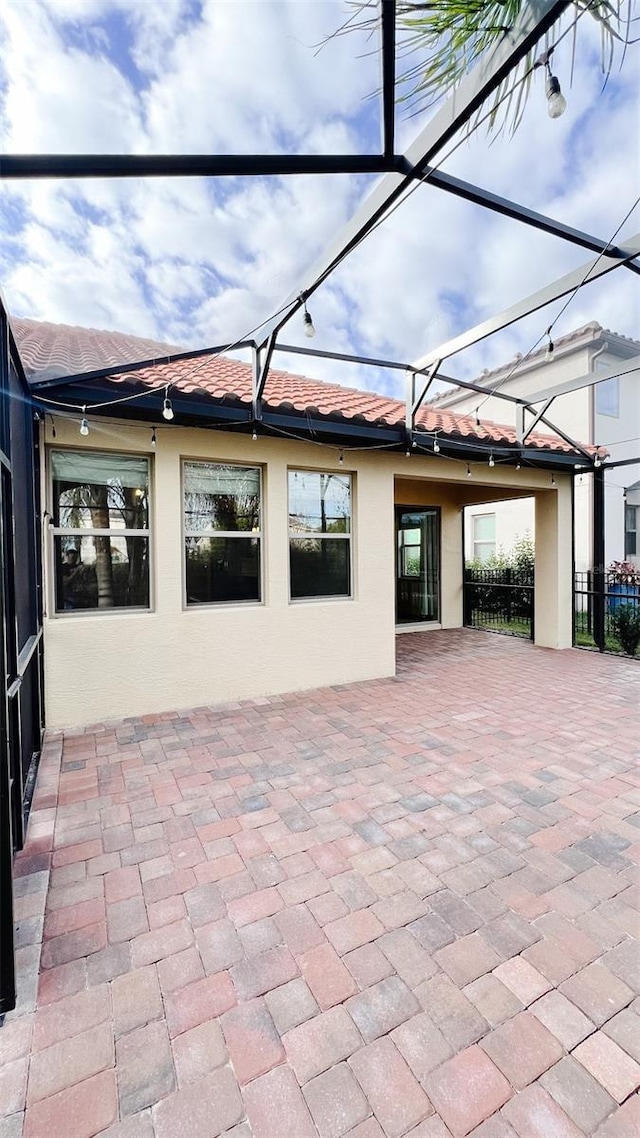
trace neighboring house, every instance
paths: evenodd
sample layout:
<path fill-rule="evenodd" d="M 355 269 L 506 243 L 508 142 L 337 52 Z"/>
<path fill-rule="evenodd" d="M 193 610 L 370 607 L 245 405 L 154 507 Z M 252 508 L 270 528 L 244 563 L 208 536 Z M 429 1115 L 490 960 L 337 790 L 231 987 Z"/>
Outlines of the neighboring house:
<path fill-rule="evenodd" d="M 476 381 L 483 386 L 536 401 L 535 394 L 567 380 L 603 371 L 640 353 L 640 342 L 606 330 L 594 321 L 555 341 L 552 359 L 547 361 L 544 346 L 518 365 L 518 356 L 499 369 L 481 374 Z M 629 374 L 558 396 L 549 409 L 549 418 L 574 439 L 606 448 L 612 461 L 637 457 L 640 453 L 640 379 L 637 374 Z M 534 502 L 519 500 L 473 506 L 467 511 L 465 531 L 465 558 L 485 560 L 495 553 L 510 552 L 518 538 L 535 535 Z M 639 464 L 616 468 L 606 475 L 605 544 L 605 563 L 626 558 L 640 565 L 640 547 L 635 538 L 640 520 L 638 489 L 640 472 Z M 587 472 L 575 480 L 575 550 L 576 570 L 592 568 L 592 478 Z M 468 391 L 455 390 L 434 398 L 429 406 L 473 415 L 483 397 Z M 494 396 L 480 405 L 480 421 L 515 422 L 514 406 Z"/>
<path fill-rule="evenodd" d="M 406 435 L 404 402 L 279 371 L 270 372 L 261 407 L 252 407 L 252 366 L 208 352 L 167 356 L 167 345 L 23 320 L 12 323 L 41 421 L 44 524 L 45 689 L 48 727 L 59 728 L 391 675 L 395 670 L 396 629 L 458 627 L 463 621 L 463 511 L 465 506 L 511 498 L 534 498 L 537 530 L 545 535 L 536 561 L 535 642 L 559 649 L 572 644 L 571 482 L 580 454 L 559 438 L 532 434 L 521 470 L 516 468 L 514 428 L 486 424 L 478 429 L 473 418 L 427 407 L 420 412 L 413 438 Z M 127 364 L 138 353 L 147 363 Z"/>

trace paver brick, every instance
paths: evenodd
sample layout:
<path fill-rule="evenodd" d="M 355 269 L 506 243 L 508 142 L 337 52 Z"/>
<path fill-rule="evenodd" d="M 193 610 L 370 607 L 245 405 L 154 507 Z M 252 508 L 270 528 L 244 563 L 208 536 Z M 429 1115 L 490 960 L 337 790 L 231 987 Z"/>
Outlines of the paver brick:
<path fill-rule="evenodd" d="M 364 989 L 391 975 L 394 969 L 387 956 L 382 952 L 377 943 L 369 943 L 344 955 L 342 959 L 354 978 L 359 988 Z"/>
<path fill-rule="evenodd" d="M 104 1023 L 85 1032 L 63 1040 L 33 1055 L 29 1069 L 28 1105 L 50 1097 L 113 1066 L 114 1062 L 114 1046 L 111 1026 Z"/>
<path fill-rule="evenodd" d="M 566 1113 L 585 1134 L 591 1134 L 611 1113 L 616 1107 L 616 1102 L 588 1072 L 582 1065 L 570 1056 L 566 1056 L 541 1076 L 540 1083 L 551 1095 Z"/>
<path fill-rule="evenodd" d="M 451 1057 L 454 1050 L 426 1013 L 420 1013 L 406 1021 L 391 1032 L 391 1038 L 419 1082 L 423 1083 L 429 1073 Z"/>
<path fill-rule="evenodd" d="M 560 986 L 560 991 L 574 1003 L 595 1023 L 600 1026 L 633 1000 L 634 994 L 632 990 L 602 964 L 596 962 L 583 969 Z"/>
<path fill-rule="evenodd" d="M 263 1000 L 255 1000 L 236 1007 L 225 1013 L 221 1021 L 226 1044 L 238 1081 L 242 1085 L 265 1073 L 284 1060 L 285 1054 L 279 1035 L 267 1006 Z"/>
<path fill-rule="evenodd" d="M 37 1010 L 33 1022 L 33 1039 L 32 1048 L 35 1053 L 106 1022 L 110 1015 L 109 993 L 106 984 L 92 989 L 81 991 Z M 1 1045 L 5 1027 L 0 1034 L 0 1059 L 2 1056 Z"/>
<path fill-rule="evenodd" d="M 560 1042 L 567 1051 L 571 1051 L 580 1042 L 595 1031 L 595 1025 L 565 996 L 561 992 L 553 990 L 547 993 L 538 1000 L 531 1004 L 529 1010 Z"/>
<path fill-rule="evenodd" d="M 115 1072 L 106 1071 L 76 1084 L 68 1089 L 31 1105 L 25 1115 L 24 1138 L 40 1138 L 44 1135 L 63 1135 L 67 1138 L 90 1138 L 109 1127 L 116 1120 L 118 1112 Z"/>
<path fill-rule="evenodd" d="M 228 1061 L 228 1056 L 221 1029 L 217 1021 L 209 1020 L 174 1038 L 172 1042 L 172 1047 L 175 1069 L 180 1088 L 205 1076 Z"/>
<path fill-rule="evenodd" d="M 140 968 L 159 961 L 189 947 L 193 942 L 193 933 L 190 922 L 185 919 L 138 936 L 131 942 L 131 960 L 134 968 Z"/>
<path fill-rule="evenodd" d="M 609 1119 L 600 1126 L 596 1133 L 596 1138 L 636 1138 L 640 1128 L 640 1095 L 634 1095 L 612 1114 Z"/>
<path fill-rule="evenodd" d="M 429 1098 L 455 1138 L 462 1138 L 504 1105 L 513 1093 L 510 1085 L 488 1056 L 476 1045 L 462 1051 L 426 1077 L 425 1085 Z"/>
<path fill-rule="evenodd" d="M 165 1098 L 152 1111 L 156 1138 L 174 1138 L 178 1135 L 187 1135 L 191 1138 L 216 1138 L 239 1121 L 243 1113 L 243 1105 L 236 1080 L 230 1067 L 226 1066 L 212 1072 L 204 1078 L 189 1084 Z"/>
<path fill-rule="evenodd" d="M 637 939 L 624 941 L 605 955 L 602 962 L 606 967 L 637 994 L 640 994 L 640 952 Z M 640 917 L 637 924 L 640 932 Z"/>
<path fill-rule="evenodd" d="M 355 911 L 335 921 L 329 923 L 324 926 L 324 933 L 340 956 L 367 943 L 376 939 L 386 931 L 380 921 L 370 909 L 364 909 Z"/>
<path fill-rule="evenodd" d="M 640 1086 L 640 1065 L 611 1039 L 600 1030 L 577 1046 L 573 1052 L 573 1057 L 580 1062 L 618 1103 L 622 1103 L 630 1094 Z"/>
<path fill-rule="evenodd" d="M 386 1034 L 420 1011 L 420 1005 L 410 990 L 398 976 L 391 976 L 347 1000 L 345 1005 L 357 1026 L 365 1042 L 370 1042 L 382 1035 Z"/>
<path fill-rule="evenodd" d="M 381 948 L 399 976 L 409 987 L 414 988 L 435 974 L 438 970 L 438 966 L 434 960 L 407 928 L 392 930 L 380 938 L 376 943 Z"/>
<path fill-rule="evenodd" d="M 326 939 L 318 922 L 305 904 L 301 904 L 287 908 L 282 909 L 274 916 L 274 921 L 279 930 L 285 943 L 291 952 L 296 956 L 309 950 L 318 945 L 326 943 Z"/>
<path fill-rule="evenodd" d="M 114 980 L 111 986 L 114 1031 L 116 1038 L 162 1017 L 164 1012 L 158 977 L 154 966 L 125 973 Z"/>
<path fill-rule="evenodd" d="M 299 974 L 298 966 L 286 946 L 278 946 L 265 952 L 257 954 L 250 959 L 241 961 L 232 966 L 230 973 L 239 998 L 243 1000 L 252 999 L 284 984 Z"/>
<path fill-rule="evenodd" d="M 278 1031 L 281 1036 L 288 1031 L 316 1015 L 319 1009 L 305 981 L 301 978 L 297 978 L 267 993 L 265 999 L 270 1012 Z"/>
<path fill-rule="evenodd" d="M 579 1130 L 575 1124 L 543 1087 L 538 1084 L 534 1084 L 527 1087 L 507 1103 L 503 1108 L 503 1114 L 520 1138 L 581 1138 L 585 1138 L 584 1133 Z"/>
<path fill-rule="evenodd" d="M 458 938 L 452 943 L 434 953 L 434 958 L 440 967 L 449 975 L 456 985 L 462 987 L 481 976 L 487 973 L 500 964 L 501 957 L 486 943 L 477 932 L 466 936 Z"/>
<path fill-rule="evenodd" d="M 166 1021 L 172 1038 L 206 1021 L 222 1014 L 236 1003 L 236 995 L 228 972 L 222 972 L 194 982 L 166 996 L 165 1003 Z"/>
<path fill-rule="evenodd" d="M 499 1026 L 481 1041 L 481 1046 L 508 1079 L 515 1088 L 521 1089 L 534 1080 L 563 1056 L 563 1048 L 555 1036 L 548 1031 L 540 1021 L 527 1011 L 523 1011 Z"/>
<path fill-rule="evenodd" d="M 308 1106 L 321 1138 L 342 1138 L 370 1114 L 369 1105 L 352 1073 L 346 1063 L 341 1063 L 305 1084 L 303 1093 Z"/>
<path fill-rule="evenodd" d="M 206 974 L 212 974 L 227 969 L 244 957 L 243 947 L 233 922 L 227 919 L 222 919 L 196 927 L 195 932 L 196 943 Z"/>
<path fill-rule="evenodd" d="M 505 986 L 494 974 L 487 974 L 480 977 L 463 988 L 463 993 L 473 1004 L 490 1025 L 495 1026 L 517 1014 L 523 1007 L 521 1002 L 510 989 Z"/>
<path fill-rule="evenodd" d="M 253 1138 L 273 1138 L 277 1134 L 279 1138 L 317 1138 L 317 1133 L 306 1104 L 293 1072 L 287 1066 L 280 1066 L 248 1084 L 244 1089 L 244 1100 Z"/>
<path fill-rule="evenodd" d="M 551 985 L 542 974 L 537 971 L 530 963 L 521 957 L 517 956 L 505 962 L 494 969 L 494 974 L 506 987 L 510 989 L 525 1007 L 550 990 Z"/>
<path fill-rule="evenodd" d="M 202 979 L 205 974 L 199 952 L 195 946 L 190 947 L 159 961 L 156 967 L 162 992 L 165 997 L 171 992 L 184 987 L 196 980 Z"/>
<path fill-rule="evenodd" d="M 632 1008 L 624 1009 L 605 1024 L 602 1029 L 606 1035 L 612 1039 L 637 1062 L 640 1063 L 640 1016 Z"/>
<path fill-rule="evenodd" d="M 448 977 L 438 974 L 423 984 L 416 990 L 416 994 L 423 1008 L 456 1051 L 466 1047 L 480 1039 L 489 1029 L 487 1022 L 471 1002 L 453 983 Z"/>
<path fill-rule="evenodd" d="M 357 991 L 357 986 L 352 975 L 330 944 L 325 942 L 302 954 L 299 958 L 300 970 L 319 1006 L 323 1010 L 342 1002 Z"/>
<path fill-rule="evenodd" d="M 183 895 L 191 923 L 194 929 L 226 917 L 226 907 L 219 888 L 215 883 L 205 883 L 186 890 Z"/>
<path fill-rule="evenodd" d="M 289 1063 L 301 1085 L 330 1067 L 347 1058 L 362 1045 L 362 1039 L 353 1021 L 343 1007 L 334 1007 L 292 1029 L 282 1037 Z"/>
<path fill-rule="evenodd" d="M 175 1089 L 175 1080 L 172 1056 L 166 1024 L 155 1022 L 135 1030 L 118 1040 L 116 1047 L 118 1090 L 121 1115 L 125 1117 L 152 1106 Z"/>
<path fill-rule="evenodd" d="M 390 1038 L 379 1039 L 358 1051 L 349 1059 L 349 1064 L 365 1094 L 368 1101 L 388 1138 L 399 1138 L 433 1112 L 431 1103 Z"/>
<path fill-rule="evenodd" d="M 27 1076 L 29 1065 L 28 1057 L 22 1057 L 9 1062 L 4 1062 L 0 1068 L 0 1120 L 6 1115 L 15 1114 L 24 1110 L 26 1097 L 27 1081 Z"/>

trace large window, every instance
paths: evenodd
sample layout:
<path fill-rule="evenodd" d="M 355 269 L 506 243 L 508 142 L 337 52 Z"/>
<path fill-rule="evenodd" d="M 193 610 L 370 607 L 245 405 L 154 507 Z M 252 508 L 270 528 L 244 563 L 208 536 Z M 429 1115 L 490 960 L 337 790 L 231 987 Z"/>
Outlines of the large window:
<path fill-rule="evenodd" d="M 473 515 L 473 561 L 487 562 L 495 555 L 496 543 L 496 516 L 494 512 L 490 514 Z"/>
<path fill-rule="evenodd" d="M 339 596 L 346 597 L 351 596 L 351 512 L 352 488 L 350 475 L 296 470 L 289 473 L 290 596 L 292 600 L 306 598 Z"/>
<path fill-rule="evenodd" d="M 625 558 L 632 556 L 636 556 L 638 551 L 637 538 L 637 524 L 638 508 L 634 505 L 625 505 Z"/>
<path fill-rule="evenodd" d="M 52 500 L 52 524 L 54 552 L 55 608 L 60 612 L 149 607 L 149 476 L 148 459 L 137 456 L 63 450 L 51 452 Z"/>
<path fill-rule="evenodd" d="M 257 467 L 186 461 L 184 465 L 184 523 L 186 554 L 186 604 L 261 601 L 261 470 Z"/>

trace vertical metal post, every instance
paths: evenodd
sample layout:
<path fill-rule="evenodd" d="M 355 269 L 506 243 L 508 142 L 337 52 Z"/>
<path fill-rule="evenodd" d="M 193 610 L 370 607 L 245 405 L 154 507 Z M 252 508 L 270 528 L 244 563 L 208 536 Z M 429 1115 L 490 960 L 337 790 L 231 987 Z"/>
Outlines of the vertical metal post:
<path fill-rule="evenodd" d="M 601 653 L 605 651 L 605 620 L 606 614 L 605 591 L 605 474 L 603 466 L 594 468 L 593 475 L 593 618 L 593 635 L 595 643 Z"/>

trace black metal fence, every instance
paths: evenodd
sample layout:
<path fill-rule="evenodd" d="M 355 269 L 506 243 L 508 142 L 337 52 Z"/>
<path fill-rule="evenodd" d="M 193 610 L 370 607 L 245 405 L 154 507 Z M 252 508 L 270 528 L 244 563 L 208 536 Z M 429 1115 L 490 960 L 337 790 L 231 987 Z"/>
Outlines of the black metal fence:
<path fill-rule="evenodd" d="M 466 566 L 464 576 L 464 624 L 468 626 L 533 639 L 534 633 L 534 602 L 535 586 L 533 570 L 508 568 L 482 569 Z"/>
<path fill-rule="evenodd" d="M 577 647 L 597 648 L 601 651 L 618 653 L 625 651 L 619 636 L 617 616 L 623 607 L 632 606 L 640 612 L 640 586 L 618 580 L 615 574 L 590 570 L 576 572 L 574 582 L 574 642 Z"/>
<path fill-rule="evenodd" d="M 37 428 L 20 360 L 10 334 L 7 316 L 0 300 L 0 754 L 0 1016 L 15 1005 L 13 934 L 12 869 L 13 853 L 24 845 L 26 819 L 35 766 L 40 751 L 43 727 L 42 580 L 40 557 L 39 457 Z"/>

